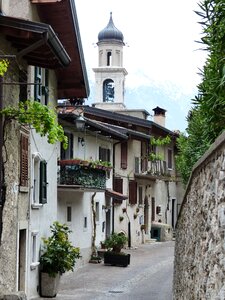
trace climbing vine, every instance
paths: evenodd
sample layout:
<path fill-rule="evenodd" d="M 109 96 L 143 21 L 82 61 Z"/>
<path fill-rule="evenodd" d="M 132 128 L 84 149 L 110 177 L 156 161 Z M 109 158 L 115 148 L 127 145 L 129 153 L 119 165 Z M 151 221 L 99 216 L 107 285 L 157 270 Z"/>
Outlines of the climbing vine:
<path fill-rule="evenodd" d="M 64 135 L 64 131 L 62 126 L 58 124 L 57 120 L 56 113 L 53 109 L 36 101 L 28 100 L 24 102 L 19 102 L 18 107 L 7 107 L 1 110 L 0 113 L 9 119 L 13 119 L 17 120 L 21 124 L 26 124 L 31 126 L 42 136 L 47 136 L 47 139 L 50 144 L 53 144 L 58 141 L 62 142 L 64 149 L 66 149 L 68 144 L 68 138 Z"/>
<path fill-rule="evenodd" d="M 9 63 L 8 60 L 0 60 L 0 76 L 3 76 L 6 72 L 8 68 Z"/>
<path fill-rule="evenodd" d="M 158 146 L 158 147 L 162 146 L 167 145 L 171 142 L 171 138 L 170 136 L 166 136 L 165 138 L 160 137 L 158 138 L 152 137 L 150 141 L 151 149 L 148 159 L 151 161 L 163 160 L 163 155 L 160 153 L 155 153 L 155 149 L 151 146 Z"/>

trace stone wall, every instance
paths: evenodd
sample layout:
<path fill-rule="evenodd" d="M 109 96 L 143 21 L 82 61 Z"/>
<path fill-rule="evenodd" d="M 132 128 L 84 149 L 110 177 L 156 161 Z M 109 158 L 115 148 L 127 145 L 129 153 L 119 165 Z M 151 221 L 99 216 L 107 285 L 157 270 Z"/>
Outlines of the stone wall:
<path fill-rule="evenodd" d="M 180 300 L 201 299 L 213 300 L 225 299 L 225 202 L 225 133 L 223 133 L 205 154 L 197 163 L 194 167 L 188 184 L 178 219 L 176 233 L 175 256 L 174 281 L 174 299 Z"/>

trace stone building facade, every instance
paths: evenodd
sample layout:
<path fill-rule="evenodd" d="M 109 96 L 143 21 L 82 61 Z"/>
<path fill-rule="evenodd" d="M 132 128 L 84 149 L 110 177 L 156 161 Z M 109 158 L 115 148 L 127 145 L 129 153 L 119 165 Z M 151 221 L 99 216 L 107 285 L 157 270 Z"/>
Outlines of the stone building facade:
<path fill-rule="evenodd" d="M 220 300 L 225 299 L 225 242 L 224 238 L 225 232 L 225 139 L 225 133 L 223 133 L 199 161 L 195 165 L 187 187 L 177 224 L 175 254 L 174 285 L 174 299 L 192 300 L 203 299 L 209 300 L 214 299 Z"/>

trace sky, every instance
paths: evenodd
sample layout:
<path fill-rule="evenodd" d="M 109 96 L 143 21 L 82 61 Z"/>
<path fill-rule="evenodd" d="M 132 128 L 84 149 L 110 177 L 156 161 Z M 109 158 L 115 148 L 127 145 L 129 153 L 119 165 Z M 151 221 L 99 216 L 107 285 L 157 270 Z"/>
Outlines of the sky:
<path fill-rule="evenodd" d="M 123 65 L 128 72 L 125 83 L 125 104 L 127 108 L 145 109 L 151 114 L 154 107 L 159 106 L 167 110 L 166 117 L 166 127 L 172 130 L 177 130 L 184 131 L 187 126 L 186 119 L 187 114 L 192 105 L 191 101 L 197 93 L 197 86 L 201 80 L 198 74 L 204 64 L 206 55 L 200 48 L 200 44 L 195 41 L 200 41 L 202 29 L 198 22 L 201 21 L 194 11 L 199 9 L 197 0 L 119 0 L 75 0 L 85 60 L 91 92 L 86 104 L 91 105 L 94 101 L 94 73 L 91 69 L 98 66 L 97 38 L 100 31 L 107 26 L 111 11 L 115 26 L 123 33 L 125 45 Z"/>

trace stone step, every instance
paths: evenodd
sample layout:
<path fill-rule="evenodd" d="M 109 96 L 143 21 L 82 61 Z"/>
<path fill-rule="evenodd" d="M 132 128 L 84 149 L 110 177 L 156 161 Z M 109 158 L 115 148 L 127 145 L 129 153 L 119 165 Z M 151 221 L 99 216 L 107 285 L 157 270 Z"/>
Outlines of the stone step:
<path fill-rule="evenodd" d="M 157 242 L 157 239 L 156 239 L 150 238 L 152 239 L 147 239 L 146 238 L 145 243 L 153 243 Z"/>

